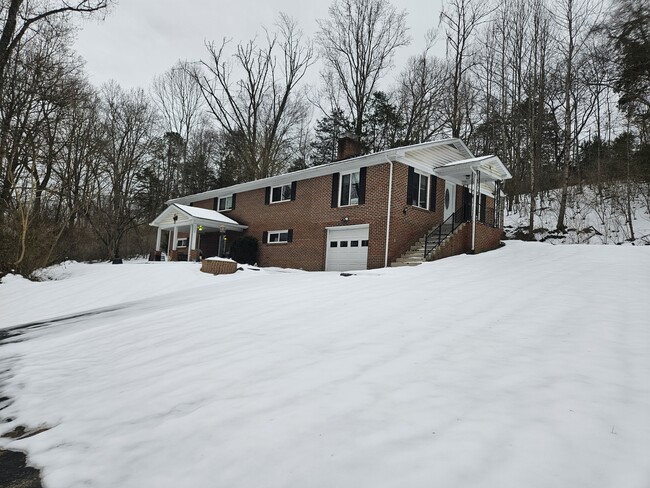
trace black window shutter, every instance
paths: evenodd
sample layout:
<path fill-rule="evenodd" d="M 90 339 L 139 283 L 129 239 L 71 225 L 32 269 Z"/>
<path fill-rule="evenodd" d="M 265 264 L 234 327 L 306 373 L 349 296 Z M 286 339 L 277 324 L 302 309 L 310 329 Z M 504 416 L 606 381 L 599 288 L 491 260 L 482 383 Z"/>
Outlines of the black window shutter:
<path fill-rule="evenodd" d="M 270 204 L 271 186 L 265 188 L 265 204 L 268 205 Z"/>
<path fill-rule="evenodd" d="M 288 229 L 288 235 L 287 242 L 292 242 L 293 238 L 293 229 Z"/>
<path fill-rule="evenodd" d="M 293 202 L 296 198 L 296 196 L 297 182 L 295 181 L 291 183 L 291 199 Z"/>
<path fill-rule="evenodd" d="M 236 201 L 236 194 L 233 194 L 232 197 L 232 209 L 235 209 Z"/>
<path fill-rule="evenodd" d="M 408 174 L 407 197 L 407 205 L 414 205 L 414 198 L 417 194 L 417 190 L 415 180 L 415 175 L 414 168 L 409 166 L 408 169 Z"/>
<path fill-rule="evenodd" d="M 332 190 L 331 207 L 334 208 L 338 207 L 339 195 L 339 183 L 340 173 L 334 173 L 332 176 Z"/>
<path fill-rule="evenodd" d="M 190 201 L 189 206 L 193 206 L 193 202 L 191 202 Z"/>
<path fill-rule="evenodd" d="M 364 205 L 365 201 L 366 177 L 367 169 L 365 166 L 360 169 L 359 181 L 358 194 L 358 203 Z"/>
<path fill-rule="evenodd" d="M 436 207 L 437 184 L 437 177 L 432 175 L 430 178 L 430 193 L 429 210 L 434 211 L 435 211 Z"/>
<path fill-rule="evenodd" d="M 218 211 L 218 204 L 219 198 L 217 197 L 216 196 L 213 200 L 213 210 Z"/>
<path fill-rule="evenodd" d="M 264 231 L 262 237 L 262 243 L 266 244 L 268 240 L 268 232 L 266 231 Z"/>

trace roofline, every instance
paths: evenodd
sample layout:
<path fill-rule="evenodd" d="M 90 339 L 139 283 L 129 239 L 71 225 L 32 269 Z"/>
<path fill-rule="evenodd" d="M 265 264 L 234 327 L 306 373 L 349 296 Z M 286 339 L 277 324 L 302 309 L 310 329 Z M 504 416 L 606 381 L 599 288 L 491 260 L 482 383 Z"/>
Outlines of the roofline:
<path fill-rule="evenodd" d="M 339 171 L 353 170 L 366 166 L 371 166 L 385 163 L 404 157 L 406 152 L 418 149 L 458 143 L 470 158 L 474 156 L 462 140 L 458 138 L 443 139 L 390 149 L 370 154 L 333 162 L 296 171 L 221 188 L 167 200 L 166 205 L 177 203 L 183 204 L 252 190 L 270 186 L 274 186 L 317 177 L 335 173 Z"/>

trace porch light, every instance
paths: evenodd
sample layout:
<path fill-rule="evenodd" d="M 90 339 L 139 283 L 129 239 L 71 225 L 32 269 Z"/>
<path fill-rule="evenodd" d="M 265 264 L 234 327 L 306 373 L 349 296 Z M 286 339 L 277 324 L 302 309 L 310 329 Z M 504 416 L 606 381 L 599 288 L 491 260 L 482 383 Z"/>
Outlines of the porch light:
<path fill-rule="evenodd" d="M 203 231 L 203 226 L 201 225 L 200 224 L 197 228 L 199 232 Z"/>

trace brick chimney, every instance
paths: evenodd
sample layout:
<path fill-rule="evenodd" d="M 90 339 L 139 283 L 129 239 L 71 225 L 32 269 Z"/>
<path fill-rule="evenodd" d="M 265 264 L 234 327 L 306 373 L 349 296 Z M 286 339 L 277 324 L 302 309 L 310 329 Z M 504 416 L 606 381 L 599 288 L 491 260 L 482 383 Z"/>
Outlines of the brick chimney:
<path fill-rule="evenodd" d="M 352 132 L 345 132 L 338 140 L 337 162 L 338 161 L 362 155 L 361 154 L 361 145 L 358 137 Z"/>

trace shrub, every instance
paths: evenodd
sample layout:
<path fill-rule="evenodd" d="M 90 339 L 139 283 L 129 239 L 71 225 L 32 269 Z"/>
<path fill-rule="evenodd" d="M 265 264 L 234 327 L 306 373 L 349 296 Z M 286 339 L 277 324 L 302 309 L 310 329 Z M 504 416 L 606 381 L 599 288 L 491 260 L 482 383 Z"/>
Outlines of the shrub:
<path fill-rule="evenodd" d="M 249 236 L 244 236 L 234 239 L 230 248 L 230 257 L 239 263 L 253 265 L 257 262 L 258 248 L 258 241 L 255 237 Z"/>

